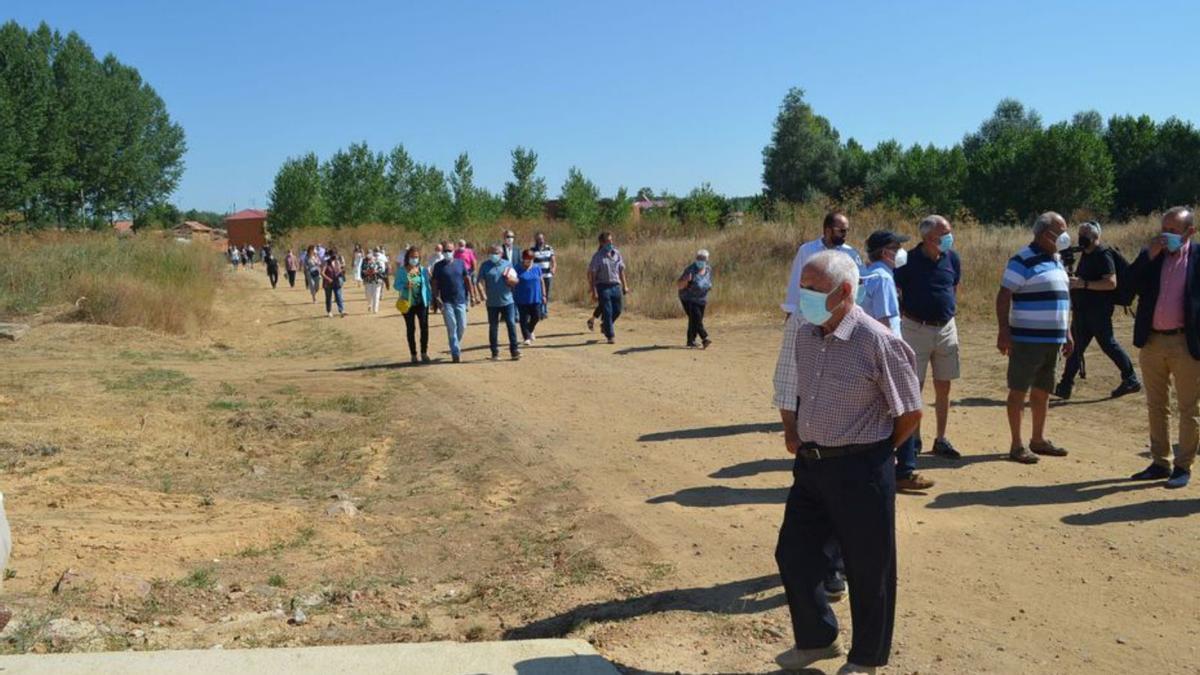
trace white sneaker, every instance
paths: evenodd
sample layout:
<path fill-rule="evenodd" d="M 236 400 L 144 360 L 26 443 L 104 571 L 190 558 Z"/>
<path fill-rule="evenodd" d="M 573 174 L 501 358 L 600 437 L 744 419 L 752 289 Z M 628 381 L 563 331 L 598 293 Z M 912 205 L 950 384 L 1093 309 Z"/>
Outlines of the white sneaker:
<path fill-rule="evenodd" d="M 866 666 L 859 666 L 848 661 L 837 671 L 836 675 L 875 675 L 876 671 L 876 667 Z"/>
<path fill-rule="evenodd" d="M 524 345 L 529 346 L 532 344 L 532 340 L 527 338 L 523 342 Z"/>
<path fill-rule="evenodd" d="M 842 657 L 845 653 L 839 636 L 830 645 L 821 648 L 803 649 L 791 648 L 782 653 L 775 658 L 776 663 L 785 670 L 800 671 L 819 661 Z"/>

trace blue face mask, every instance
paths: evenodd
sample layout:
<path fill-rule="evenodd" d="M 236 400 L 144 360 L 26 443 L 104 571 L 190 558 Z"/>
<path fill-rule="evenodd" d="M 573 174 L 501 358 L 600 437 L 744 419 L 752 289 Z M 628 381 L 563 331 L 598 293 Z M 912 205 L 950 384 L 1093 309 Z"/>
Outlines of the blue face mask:
<path fill-rule="evenodd" d="M 810 323 L 819 326 L 824 324 L 831 318 L 832 314 L 825 306 L 830 293 L 822 293 L 808 289 L 800 288 L 799 306 L 800 312 L 804 319 Z"/>
<path fill-rule="evenodd" d="M 697 260 L 694 264 L 698 270 L 704 270 L 707 265 L 707 261 L 703 260 Z"/>
<path fill-rule="evenodd" d="M 499 264 L 501 260 L 501 256 L 498 254 L 492 254 L 490 257 L 491 262 L 494 264 Z"/>
<path fill-rule="evenodd" d="M 614 247 L 612 243 L 608 243 L 604 244 L 603 249 L 606 252 L 610 252 L 612 251 Z"/>
<path fill-rule="evenodd" d="M 939 238 L 938 247 L 941 252 L 946 252 L 952 250 L 954 241 L 953 233 L 948 233 Z"/>
<path fill-rule="evenodd" d="M 409 266 L 416 267 L 419 263 L 419 258 L 414 257 L 410 257 L 408 261 Z"/>
<path fill-rule="evenodd" d="M 1172 253 L 1179 251 L 1183 245 L 1183 238 L 1180 234 L 1168 232 L 1164 232 L 1162 235 L 1165 240 L 1167 250 Z"/>

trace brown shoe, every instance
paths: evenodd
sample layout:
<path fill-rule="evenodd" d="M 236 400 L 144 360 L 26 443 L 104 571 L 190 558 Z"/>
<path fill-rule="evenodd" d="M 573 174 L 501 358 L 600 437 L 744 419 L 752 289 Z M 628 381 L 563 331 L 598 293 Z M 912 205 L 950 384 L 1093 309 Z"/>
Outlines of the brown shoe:
<path fill-rule="evenodd" d="M 1014 448 L 1010 450 L 1009 460 L 1024 464 L 1036 464 L 1040 459 L 1039 457 L 1023 447 Z"/>
<path fill-rule="evenodd" d="M 935 485 L 935 481 L 924 477 L 915 473 L 906 478 L 897 478 L 896 485 L 898 491 L 917 492 L 924 491 L 930 489 Z"/>
<path fill-rule="evenodd" d="M 1034 454 L 1056 457 L 1064 457 L 1068 455 L 1068 450 L 1058 447 L 1048 440 L 1043 441 L 1045 442 L 1039 444 L 1031 443 L 1029 448 Z"/>

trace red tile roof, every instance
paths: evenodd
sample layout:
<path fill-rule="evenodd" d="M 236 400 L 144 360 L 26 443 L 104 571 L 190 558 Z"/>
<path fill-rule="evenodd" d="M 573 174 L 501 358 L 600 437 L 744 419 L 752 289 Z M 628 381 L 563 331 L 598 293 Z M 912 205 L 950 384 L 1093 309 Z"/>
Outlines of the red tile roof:
<path fill-rule="evenodd" d="M 133 227 L 133 220 L 120 220 L 114 222 L 113 226 L 116 231 L 120 233 L 128 232 L 132 231 Z"/>
<path fill-rule="evenodd" d="M 255 209 L 244 209 L 225 218 L 225 221 L 252 220 L 266 219 L 268 215 L 266 211 Z"/>

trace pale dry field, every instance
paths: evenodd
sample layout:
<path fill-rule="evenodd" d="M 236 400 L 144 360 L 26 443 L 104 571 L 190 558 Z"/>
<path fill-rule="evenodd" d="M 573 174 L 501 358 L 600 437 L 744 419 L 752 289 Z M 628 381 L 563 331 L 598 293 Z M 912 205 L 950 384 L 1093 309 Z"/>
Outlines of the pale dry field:
<path fill-rule="evenodd" d="M 229 275 L 211 327 L 199 335 L 173 338 L 138 330 L 43 322 L 17 344 L 1 344 L 0 478 L 16 543 L 3 597 L 17 617 L 0 639 L 7 651 L 258 646 L 577 635 L 631 672 L 771 672 L 771 658 L 788 645 L 790 629 L 772 555 L 790 475 L 769 387 L 782 325 L 773 319 L 712 317 L 713 349 L 685 351 L 682 323 L 626 315 L 614 347 L 585 330 L 583 309 L 558 306 L 521 363 L 487 362 L 485 313 L 472 310 L 465 364 L 409 368 L 402 321 L 386 300 L 382 315 L 366 317 L 358 290 L 347 289 L 352 317 L 327 320 L 300 289 L 271 290 L 260 272 Z M 1003 367 L 990 322 L 964 323 L 964 379 L 955 385 L 949 436 L 967 456 L 959 463 L 921 458 L 921 471 L 939 481 L 930 494 L 898 497 L 900 581 L 896 646 L 888 672 L 1195 672 L 1199 605 L 1189 583 L 1200 561 L 1197 487 L 1177 492 L 1123 480 L 1146 463 L 1143 396 L 1104 400 L 1117 375 L 1099 351 L 1089 352 L 1090 379 L 1077 385 L 1075 400 L 1051 410 L 1050 436 L 1073 454 L 1030 467 L 1006 462 Z M 431 352 L 446 360 L 441 317 L 432 317 Z M 343 500 L 356 505 L 354 516 L 328 513 Z M 306 614 L 302 625 L 288 625 L 296 607 Z M 848 606 L 837 609 L 848 631 Z"/>

